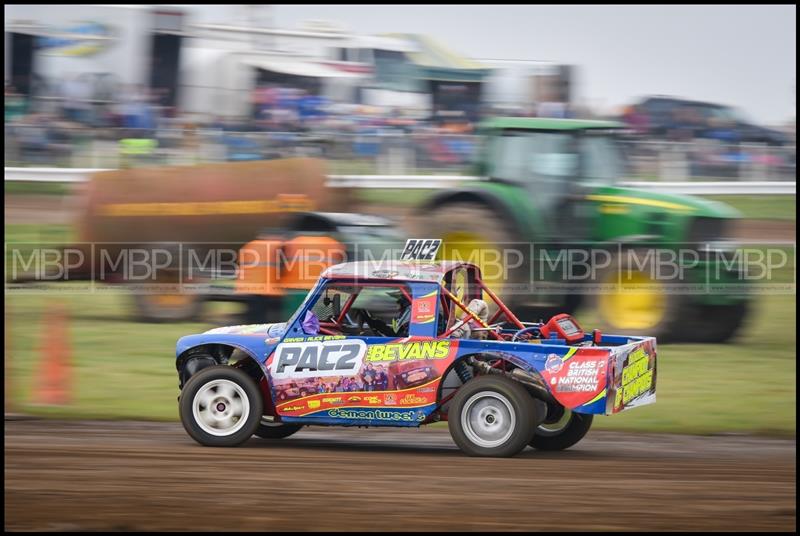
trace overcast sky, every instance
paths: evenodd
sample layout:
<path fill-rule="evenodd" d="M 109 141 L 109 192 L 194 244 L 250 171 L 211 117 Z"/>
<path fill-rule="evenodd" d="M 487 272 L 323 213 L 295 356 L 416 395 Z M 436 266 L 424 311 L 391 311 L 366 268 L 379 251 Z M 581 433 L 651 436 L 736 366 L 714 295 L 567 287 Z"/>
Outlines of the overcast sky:
<path fill-rule="evenodd" d="M 473 58 L 540 60 L 578 65 L 578 98 L 585 103 L 608 111 L 645 94 L 668 94 L 738 106 L 751 118 L 764 123 L 784 122 L 795 117 L 796 46 L 796 6 L 603 6 L 439 5 L 435 6 L 363 5 L 274 5 L 271 10 L 275 26 L 292 28 L 310 19 L 336 22 L 356 33 L 408 32 L 431 35 L 455 51 Z M 237 9 L 229 4 L 223 9 Z"/>

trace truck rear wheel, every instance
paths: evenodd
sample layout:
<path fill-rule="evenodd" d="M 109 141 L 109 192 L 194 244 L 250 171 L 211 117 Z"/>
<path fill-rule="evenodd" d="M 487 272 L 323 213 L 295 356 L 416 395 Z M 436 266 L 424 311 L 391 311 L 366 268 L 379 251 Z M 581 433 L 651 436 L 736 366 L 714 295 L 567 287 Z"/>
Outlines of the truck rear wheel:
<path fill-rule="evenodd" d="M 493 375 L 475 377 L 459 388 L 449 408 L 448 415 L 448 423 L 451 435 L 454 441 L 463 452 L 470 456 L 511 457 L 522 451 L 531 440 L 536 426 L 543 418 L 534 400 L 521 384 L 504 377 Z"/>
<path fill-rule="evenodd" d="M 580 441 L 590 429 L 594 415 L 573 413 L 570 409 L 549 405 L 548 414 L 544 422 L 537 426 L 529 446 L 538 450 L 553 451 L 567 449 Z"/>

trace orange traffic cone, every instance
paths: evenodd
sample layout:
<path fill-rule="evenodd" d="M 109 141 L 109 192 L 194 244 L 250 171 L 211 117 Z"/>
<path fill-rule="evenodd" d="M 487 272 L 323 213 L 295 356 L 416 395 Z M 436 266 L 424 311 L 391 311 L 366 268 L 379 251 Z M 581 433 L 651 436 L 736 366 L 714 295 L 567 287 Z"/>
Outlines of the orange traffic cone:
<path fill-rule="evenodd" d="M 33 395 L 33 403 L 43 405 L 68 405 L 71 400 L 71 372 L 69 336 L 67 326 L 67 319 L 66 308 L 63 303 L 58 303 L 49 311 L 45 315 L 44 327 L 40 352 L 42 356 L 39 369 L 39 373 Z"/>
<path fill-rule="evenodd" d="M 4 349 L 4 367 L 5 377 L 4 386 L 5 390 L 4 395 L 4 412 L 6 416 L 12 414 L 15 406 L 15 393 L 12 375 L 11 356 L 11 344 L 9 336 L 9 328 L 11 316 L 9 313 L 9 307 L 6 303 L 4 312 L 5 316 L 4 331 L 5 340 Z"/>

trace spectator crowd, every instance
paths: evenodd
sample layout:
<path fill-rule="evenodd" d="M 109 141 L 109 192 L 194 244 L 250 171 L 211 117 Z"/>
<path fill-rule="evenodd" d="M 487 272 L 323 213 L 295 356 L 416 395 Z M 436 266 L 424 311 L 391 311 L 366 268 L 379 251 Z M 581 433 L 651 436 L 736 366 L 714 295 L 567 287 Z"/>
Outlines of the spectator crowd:
<path fill-rule="evenodd" d="M 435 110 L 427 116 L 398 108 L 334 102 L 307 89 L 264 83 L 255 88 L 250 98 L 251 113 L 245 117 L 200 116 L 183 114 L 164 103 L 164 93 L 141 86 L 128 86 L 118 90 L 97 91 L 98 83 L 77 76 L 64 81 L 52 97 L 29 99 L 7 84 L 5 90 L 5 166 L 34 165 L 86 167 L 123 167 L 131 165 L 175 163 L 174 154 L 181 163 L 267 159 L 302 155 L 324 157 L 336 162 L 347 162 L 355 172 L 404 173 L 426 169 L 468 173 L 477 153 L 476 125 L 459 110 Z M 685 143 L 691 176 L 740 176 L 742 166 L 754 164 L 794 174 L 794 151 L 753 151 L 736 138 L 736 131 L 717 118 L 693 130 L 685 125 L 700 125 L 700 119 L 687 111 L 675 111 L 674 127 L 656 131 L 648 123 L 648 117 L 630 106 L 621 117 L 628 127 L 629 153 L 634 162 L 649 162 L 661 154 L 663 142 Z M 480 115 L 521 115 L 551 117 L 592 117 L 591 112 L 559 103 L 541 103 L 535 108 L 514 111 L 483 108 Z"/>

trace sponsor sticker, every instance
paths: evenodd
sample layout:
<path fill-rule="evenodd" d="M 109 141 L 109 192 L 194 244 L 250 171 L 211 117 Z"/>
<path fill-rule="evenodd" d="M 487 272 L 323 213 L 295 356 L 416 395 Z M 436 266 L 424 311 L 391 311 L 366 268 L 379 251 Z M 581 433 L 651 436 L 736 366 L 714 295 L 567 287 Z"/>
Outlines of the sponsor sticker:
<path fill-rule="evenodd" d="M 566 374 L 557 378 L 556 388 L 556 392 L 593 392 L 597 390 L 600 378 L 600 374 L 605 366 L 605 359 L 593 360 L 571 361 L 567 364 L 568 369 Z"/>
<path fill-rule="evenodd" d="M 425 416 L 424 412 L 420 411 L 387 410 L 378 408 L 372 409 L 362 409 L 336 408 L 328 411 L 328 417 L 356 420 L 380 420 L 410 422 L 420 422 L 424 420 Z"/>
<path fill-rule="evenodd" d="M 401 405 L 418 405 L 430 403 L 427 398 L 419 396 L 413 393 L 409 393 L 402 398 L 400 402 Z"/>
<path fill-rule="evenodd" d="M 275 352 L 275 356 L 270 366 L 271 376 L 277 379 L 345 376 L 357 374 L 361 367 L 367 350 L 367 344 L 360 340 L 331 341 L 294 343 L 284 343 L 279 345 Z"/>
<path fill-rule="evenodd" d="M 628 363 L 622 370 L 622 389 L 617 391 L 615 399 L 615 406 L 622 404 L 627 404 L 636 398 L 650 391 L 653 383 L 653 370 L 650 366 L 650 361 L 649 356 L 643 348 L 639 347 L 628 356 Z"/>
<path fill-rule="evenodd" d="M 435 317 L 437 294 L 435 291 L 428 294 L 417 298 L 413 301 L 412 312 L 412 322 L 419 324 L 429 323 L 434 321 Z"/>
<path fill-rule="evenodd" d="M 451 345 L 451 341 L 445 340 L 392 344 L 381 344 L 371 345 L 368 349 L 366 359 L 367 362 L 401 361 L 410 360 L 441 359 L 447 358 L 450 352 Z"/>
<path fill-rule="evenodd" d="M 552 374 L 556 374 L 561 370 L 563 366 L 563 362 L 561 357 L 555 354 L 549 354 L 546 361 L 545 365 L 545 369 Z"/>
<path fill-rule="evenodd" d="M 288 337 L 284 339 L 284 343 L 307 342 L 314 342 L 334 340 L 343 340 L 347 338 L 342 335 L 325 335 L 323 336 L 299 337 Z"/>

